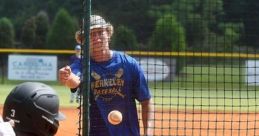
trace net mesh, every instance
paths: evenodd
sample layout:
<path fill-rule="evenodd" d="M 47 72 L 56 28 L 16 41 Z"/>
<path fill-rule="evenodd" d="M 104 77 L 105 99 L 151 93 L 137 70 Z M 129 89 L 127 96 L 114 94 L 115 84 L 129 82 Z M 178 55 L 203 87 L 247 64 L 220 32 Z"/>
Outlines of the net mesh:
<path fill-rule="evenodd" d="M 135 58 L 143 69 L 149 88 L 152 93 L 152 97 L 154 109 L 154 125 L 153 129 L 154 135 L 161 136 L 193 136 L 197 135 L 202 136 L 246 136 L 254 136 L 259 134 L 258 111 L 258 100 L 259 95 L 257 92 L 259 65 L 258 57 L 256 49 L 256 29 L 252 29 L 249 24 L 256 23 L 251 10 L 251 5 L 240 2 L 235 4 L 230 0 L 196 0 L 150 1 L 143 1 L 139 2 L 126 0 L 124 1 L 110 1 L 117 9 L 109 9 L 101 5 L 99 1 L 93 1 L 93 13 L 99 13 L 111 22 L 115 29 L 110 45 L 111 49 L 118 50 L 123 52 Z M 137 105 L 141 136 L 144 134 L 141 105 Z M 244 16 L 236 16 L 239 12 L 234 9 L 243 7 L 242 12 Z M 97 128 L 104 129 L 100 126 L 93 126 Z M 104 5 L 109 4 L 102 1 Z"/>
<path fill-rule="evenodd" d="M 258 130 L 258 103 L 257 99 L 258 95 L 256 87 L 255 72 L 255 66 L 256 62 L 254 60 L 250 61 L 246 59 L 240 60 L 240 58 L 228 58 L 191 57 L 186 57 L 183 69 L 180 73 L 169 72 L 170 67 L 174 67 L 178 57 L 166 57 L 158 58 L 154 56 L 149 58 L 148 63 L 141 63 L 142 67 L 147 68 L 145 72 L 149 81 L 149 86 L 152 91 L 155 109 L 155 127 L 154 129 L 155 135 L 164 135 L 168 136 L 175 135 L 201 135 L 205 136 L 234 135 L 256 135 Z M 150 58 L 157 59 L 156 63 L 152 63 Z M 164 65 L 159 65 L 160 61 L 164 61 Z M 159 77 L 163 79 L 158 81 Z M 141 109 L 139 114 L 141 117 Z"/>

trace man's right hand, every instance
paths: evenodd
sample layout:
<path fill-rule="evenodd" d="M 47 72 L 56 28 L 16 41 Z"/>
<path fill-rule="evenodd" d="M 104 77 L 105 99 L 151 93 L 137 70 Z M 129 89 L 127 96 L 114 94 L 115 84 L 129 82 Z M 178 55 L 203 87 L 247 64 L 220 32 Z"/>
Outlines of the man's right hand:
<path fill-rule="evenodd" d="M 59 81 L 64 85 L 65 85 L 70 88 L 76 88 L 78 87 L 80 83 L 80 79 L 79 77 L 72 73 L 71 68 L 68 66 L 66 66 L 60 69 L 59 70 Z"/>

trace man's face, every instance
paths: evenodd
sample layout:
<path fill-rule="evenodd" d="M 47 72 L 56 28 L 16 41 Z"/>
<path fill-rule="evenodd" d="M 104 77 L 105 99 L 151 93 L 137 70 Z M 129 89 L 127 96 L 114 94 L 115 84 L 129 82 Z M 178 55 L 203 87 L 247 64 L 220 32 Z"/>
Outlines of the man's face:
<path fill-rule="evenodd" d="M 104 28 L 95 28 L 90 31 L 90 54 L 92 55 L 96 55 L 100 54 L 104 51 L 108 49 L 109 49 L 109 37 L 106 29 Z"/>
<path fill-rule="evenodd" d="M 81 49 L 76 49 L 75 52 L 76 55 L 81 55 Z"/>

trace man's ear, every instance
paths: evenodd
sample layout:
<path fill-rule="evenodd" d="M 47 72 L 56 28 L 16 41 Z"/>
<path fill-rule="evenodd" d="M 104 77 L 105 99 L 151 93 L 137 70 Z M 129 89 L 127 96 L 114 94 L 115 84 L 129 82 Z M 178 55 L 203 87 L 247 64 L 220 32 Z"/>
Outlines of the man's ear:
<path fill-rule="evenodd" d="M 113 27 L 114 26 L 110 25 L 107 27 L 107 30 L 108 34 L 110 40 L 113 34 Z"/>

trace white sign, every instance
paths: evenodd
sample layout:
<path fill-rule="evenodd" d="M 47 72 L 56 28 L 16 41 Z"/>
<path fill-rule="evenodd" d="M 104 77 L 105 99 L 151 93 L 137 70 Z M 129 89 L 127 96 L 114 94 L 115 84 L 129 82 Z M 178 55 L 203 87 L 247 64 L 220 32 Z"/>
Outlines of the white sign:
<path fill-rule="evenodd" d="M 259 61 L 252 60 L 248 60 L 247 62 L 246 60 L 246 73 L 247 71 L 246 75 L 247 73 L 246 79 L 246 83 L 247 81 L 248 85 L 259 85 Z"/>
<path fill-rule="evenodd" d="M 170 68 L 166 63 L 161 60 L 163 59 L 153 58 L 141 58 L 138 60 L 140 64 L 144 71 L 145 76 L 148 81 L 160 81 L 168 77 L 170 73 Z"/>
<path fill-rule="evenodd" d="M 57 57 L 55 56 L 34 55 L 33 55 L 9 55 L 8 58 L 8 79 L 11 80 L 28 80 L 47 81 L 56 81 L 57 79 Z"/>

